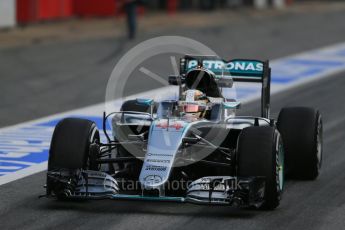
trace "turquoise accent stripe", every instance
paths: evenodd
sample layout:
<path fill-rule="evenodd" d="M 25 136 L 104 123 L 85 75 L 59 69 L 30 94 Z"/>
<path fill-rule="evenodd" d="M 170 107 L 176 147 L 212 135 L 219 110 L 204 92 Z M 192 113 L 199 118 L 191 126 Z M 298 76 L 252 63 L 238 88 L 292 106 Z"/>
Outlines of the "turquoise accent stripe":
<path fill-rule="evenodd" d="M 116 199 L 131 200 L 137 200 L 154 201 L 164 201 L 181 202 L 185 202 L 185 198 L 183 197 L 152 197 L 148 196 L 134 195 L 118 194 L 116 194 L 112 196 L 112 199 Z"/>

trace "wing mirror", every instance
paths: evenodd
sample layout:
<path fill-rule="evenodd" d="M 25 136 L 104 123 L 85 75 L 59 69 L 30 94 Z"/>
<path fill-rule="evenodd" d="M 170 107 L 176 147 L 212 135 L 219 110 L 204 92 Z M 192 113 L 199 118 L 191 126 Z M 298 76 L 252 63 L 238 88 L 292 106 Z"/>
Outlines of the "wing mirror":
<path fill-rule="evenodd" d="M 199 138 L 193 137 L 185 137 L 182 139 L 182 143 L 185 144 L 197 144 L 200 140 Z"/>
<path fill-rule="evenodd" d="M 184 78 L 180 77 L 182 76 L 171 75 L 170 77 L 169 75 L 169 79 L 168 82 L 169 80 L 169 85 L 179 85 L 179 81 L 181 81 L 181 84 L 184 84 L 185 83 Z"/>

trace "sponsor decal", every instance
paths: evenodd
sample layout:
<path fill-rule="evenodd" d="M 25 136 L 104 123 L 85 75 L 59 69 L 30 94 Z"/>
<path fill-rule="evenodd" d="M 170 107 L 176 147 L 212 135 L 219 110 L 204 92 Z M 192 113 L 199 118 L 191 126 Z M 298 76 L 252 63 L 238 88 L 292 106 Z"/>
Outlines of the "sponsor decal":
<path fill-rule="evenodd" d="M 167 167 L 163 166 L 148 165 L 147 165 L 145 169 L 145 170 L 150 171 L 166 171 L 167 169 Z"/>
<path fill-rule="evenodd" d="M 156 159 L 147 159 L 146 162 L 159 163 L 170 163 L 170 160 Z"/>
<path fill-rule="evenodd" d="M 168 156 L 173 157 L 173 155 L 171 154 L 159 154 L 151 153 L 146 154 L 149 156 L 165 156 L 163 157 Z"/>
<path fill-rule="evenodd" d="M 258 61 L 233 61 L 226 63 L 224 61 L 218 60 L 203 60 L 203 67 L 215 73 L 225 71 L 227 71 L 231 73 L 234 72 L 241 72 L 251 74 L 257 73 L 258 74 L 262 74 L 263 68 L 263 63 Z M 198 67 L 198 63 L 196 60 L 192 60 L 188 62 L 188 64 L 187 69 L 190 70 L 195 68 Z"/>
<path fill-rule="evenodd" d="M 167 121 L 160 121 L 162 122 L 158 122 L 156 125 L 157 128 L 161 128 L 164 129 L 171 128 L 177 130 L 179 130 L 184 127 L 183 123 L 179 122 L 171 122 L 169 125 Z"/>

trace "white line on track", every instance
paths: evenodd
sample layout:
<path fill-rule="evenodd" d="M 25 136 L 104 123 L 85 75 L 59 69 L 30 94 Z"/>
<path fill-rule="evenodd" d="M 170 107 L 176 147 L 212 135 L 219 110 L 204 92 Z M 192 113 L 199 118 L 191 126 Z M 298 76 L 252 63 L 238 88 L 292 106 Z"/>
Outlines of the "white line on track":
<path fill-rule="evenodd" d="M 8 183 L 25 177 L 39 172 L 43 171 L 47 169 L 47 162 L 43 162 L 43 163 L 33 165 L 29 167 L 19 170 L 14 173 L 7 173 L 1 177 L 0 185 Z M 3 173 L 2 171 L 1 174 Z"/>

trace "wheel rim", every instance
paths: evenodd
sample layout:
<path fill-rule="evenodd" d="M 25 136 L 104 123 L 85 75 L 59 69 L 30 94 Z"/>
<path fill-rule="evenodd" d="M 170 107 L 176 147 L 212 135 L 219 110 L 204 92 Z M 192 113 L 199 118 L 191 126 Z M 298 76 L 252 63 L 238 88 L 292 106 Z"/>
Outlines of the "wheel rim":
<path fill-rule="evenodd" d="M 86 169 L 90 169 L 91 165 L 92 165 L 90 161 L 91 160 L 90 153 L 90 149 L 92 145 L 98 143 L 100 139 L 98 131 L 96 126 L 95 125 L 92 129 L 91 134 L 90 132 L 89 143 L 89 152 L 87 156 L 85 168 L 86 166 Z"/>
<path fill-rule="evenodd" d="M 322 161 L 322 131 L 323 128 L 322 127 L 321 115 L 318 120 L 317 135 L 316 142 L 317 140 L 317 153 L 318 169 L 322 168 L 321 167 Z"/>
<path fill-rule="evenodd" d="M 284 151 L 283 146 L 280 140 L 279 143 L 277 151 L 277 163 L 276 167 L 277 173 L 277 186 L 280 192 L 283 190 L 284 184 Z"/>

